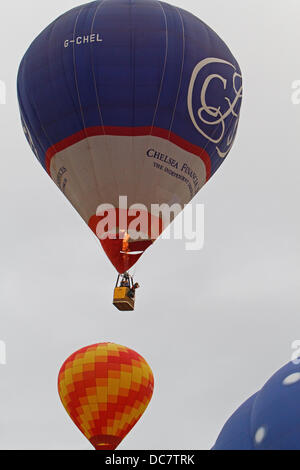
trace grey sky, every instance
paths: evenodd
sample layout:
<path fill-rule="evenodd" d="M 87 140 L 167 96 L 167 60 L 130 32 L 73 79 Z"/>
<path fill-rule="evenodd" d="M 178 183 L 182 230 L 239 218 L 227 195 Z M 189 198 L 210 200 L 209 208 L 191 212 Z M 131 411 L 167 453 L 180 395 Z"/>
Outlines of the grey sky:
<path fill-rule="evenodd" d="M 177 0 L 176 4 L 194 13 L 211 26 L 227 43 L 239 62 L 244 75 L 244 101 L 238 138 L 227 160 L 194 201 L 206 204 L 205 248 L 199 252 L 186 252 L 183 241 L 160 241 L 144 255 L 137 267 L 136 276 L 142 287 L 138 293 L 136 312 L 132 314 L 119 313 L 111 304 L 116 273 L 95 238 L 37 162 L 25 140 L 19 120 L 15 86 L 18 65 L 29 44 L 41 30 L 60 14 L 84 2 L 73 0 L 54 0 L 50 2 L 28 1 L 2 3 L 0 38 L 0 79 L 7 84 L 7 105 L 0 105 L 1 142 L 0 175 L 1 212 L 0 277 L 0 339 L 7 343 L 7 366 L 0 366 L 0 449 L 89 449 L 89 444 L 71 422 L 60 403 L 56 384 L 59 367 L 71 353 L 84 346 L 107 340 L 131 347 L 144 356 L 154 371 L 156 383 L 154 397 L 144 417 L 121 445 L 120 449 L 206 449 L 212 446 L 224 422 L 237 406 L 260 387 L 271 374 L 291 358 L 291 342 L 300 338 L 299 295 L 299 251 L 300 229 L 298 202 L 300 197 L 299 123 L 300 107 L 291 103 L 292 82 L 300 78 L 299 43 L 300 4 L 298 0 L 226 0 Z"/>

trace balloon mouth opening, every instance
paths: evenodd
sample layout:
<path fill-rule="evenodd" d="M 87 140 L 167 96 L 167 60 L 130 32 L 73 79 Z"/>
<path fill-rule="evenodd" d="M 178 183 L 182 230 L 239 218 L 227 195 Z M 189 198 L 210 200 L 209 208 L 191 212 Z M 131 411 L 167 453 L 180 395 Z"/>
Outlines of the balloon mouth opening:
<path fill-rule="evenodd" d="M 145 252 L 141 251 L 131 251 L 133 252 L 127 251 L 120 251 L 121 254 L 130 255 L 128 256 L 132 255 L 130 256 L 135 255 L 141 255 Z"/>
<path fill-rule="evenodd" d="M 118 446 L 120 443 L 122 439 L 118 437 L 114 436 L 106 435 L 99 435 L 90 439 L 91 444 L 93 445 L 96 450 L 115 450 Z"/>

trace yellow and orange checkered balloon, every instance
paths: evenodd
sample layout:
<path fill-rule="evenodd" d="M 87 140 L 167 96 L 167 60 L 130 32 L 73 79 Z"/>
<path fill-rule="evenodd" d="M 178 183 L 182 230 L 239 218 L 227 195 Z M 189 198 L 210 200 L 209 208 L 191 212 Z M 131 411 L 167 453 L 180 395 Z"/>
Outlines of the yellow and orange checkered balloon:
<path fill-rule="evenodd" d="M 153 393 L 154 381 L 152 372 L 148 364 L 140 355 L 126 347 L 110 343 L 103 343 L 86 347 L 71 355 L 65 362 L 60 371 L 58 379 L 58 389 L 61 400 L 70 417 L 85 436 L 97 450 L 114 450 L 121 442 L 141 417 L 149 404 Z"/>

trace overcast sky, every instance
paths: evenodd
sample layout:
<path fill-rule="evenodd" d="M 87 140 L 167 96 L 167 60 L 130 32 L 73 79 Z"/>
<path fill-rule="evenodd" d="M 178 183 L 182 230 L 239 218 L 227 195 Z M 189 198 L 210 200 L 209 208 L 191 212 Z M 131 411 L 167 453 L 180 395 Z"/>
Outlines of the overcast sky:
<path fill-rule="evenodd" d="M 177 0 L 174 4 L 189 10 L 210 25 L 226 42 L 239 62 L 244 75 L 244 100 L 238 137 L 227 161 L 193 201 L 205 204 L 205 246 L 201 252 L 187 252 L 183 241 L 158 241 L 142 258 L 137 267 L 136 278 L 143 287 L 138 291 L 136 312 L 128 314 L 119 312 L 111 305 L 116 274 L 96 239 L 37 162 L 25 140 L 19 119 L 15 87 L 18 65 L 28 46 L 38 33 L 60 14 L 84 2 L 73 0 L 54 0 L 50 2 L 29 1 L 1 3 L 0 53 L 0 79 L 7 84 L 7 105 L 0 105 L 1 142 L 0 174 L 1 216 L 0 273 L 0 339 L 7 345 L 7 366 L 0 365 L 0 449 L 89 449 L 89 444 L 69 419 L 59 400 L 56 382 L 60 366 L 71 353 L 84 346 L 107 340 L 128 346 L 143 355 L 153 369 L 156 382 L 154 397 L 145 415 L 119 449 L 207 449 L 211 447 L 226 419 L 244 400 L 260 388 L 270 375 L 291 359 L 291 342 L 300 338 L 299 283 L 300 268 L 299 257 L 300 223 L 299 217 L 300 183 L 299 133 L 300 107 L 291 103 L 292 81 L 300 80 L 299 31 L 300 0 L 226 0 Z"/>

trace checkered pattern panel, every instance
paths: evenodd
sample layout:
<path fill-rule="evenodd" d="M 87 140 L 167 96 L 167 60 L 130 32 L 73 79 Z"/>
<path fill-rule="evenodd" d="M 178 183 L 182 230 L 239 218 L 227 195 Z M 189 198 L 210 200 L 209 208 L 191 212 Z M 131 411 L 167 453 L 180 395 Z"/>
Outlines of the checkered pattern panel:
<path fill-rule="evenodd" d="M 63 365 L 59 374 L 58 383 L 59 395 L 64 406 L 73 421 L 82 432 L 93 444 L 97 448 L 115 448 L 130 431 L 143 414 L 152 397 L 154 382 L 152 371 L 144 359 L 137 353 L 125 347 L 110 343 L 101 343 L 84 348 L 70 356 Z M 93 442 L 98 436 L 97 445 Z"/>

